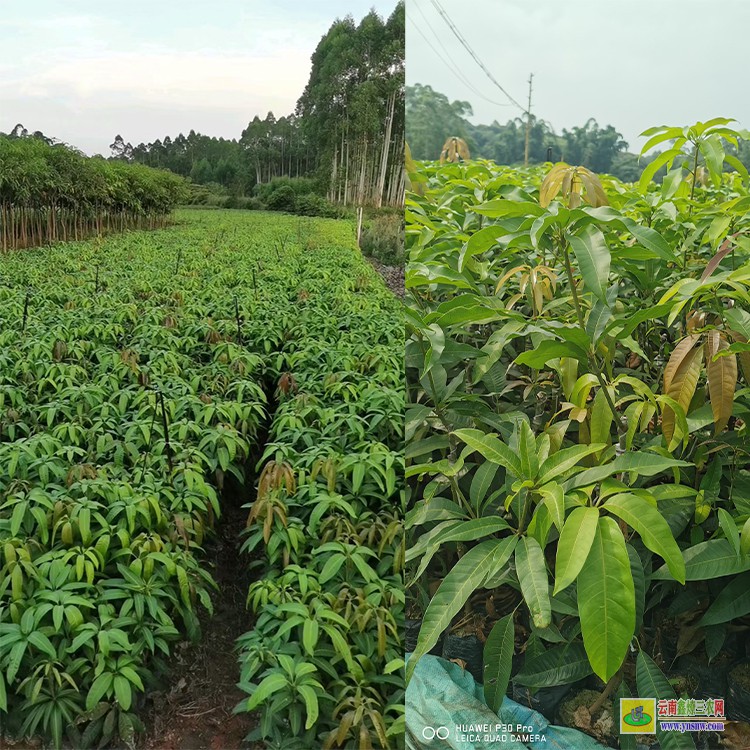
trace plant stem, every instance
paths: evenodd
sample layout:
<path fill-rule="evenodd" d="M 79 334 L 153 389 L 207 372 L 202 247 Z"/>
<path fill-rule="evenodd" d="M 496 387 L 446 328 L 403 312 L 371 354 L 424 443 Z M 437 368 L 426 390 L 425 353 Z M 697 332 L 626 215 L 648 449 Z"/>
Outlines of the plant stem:
<path fill-rule="evenodd" d="M 582 310 L 581 308 L 569 255 L 569 250 L 566 244 L 564 248 L 564 261 L 575 309 L 580 328 L 585 332 L 585 325 Z"/>
<path fill-rule="evenodd" d="M 170 474 L 173 472 L 173 467 L 172 450 L 169 438 L 169 432 L 168 423 L 163 394 L 160 390 L 159 395 L 164 434 L 165 444 Z"/>
<path fill-rule="evenodd" d="M 600 710 L 606 700 L 617 688 L 622 680 L 622 674 L 623 668 L 621 667 L 607 683 L 604 689 L 600 695 L 589 708 L 589 712 L 592 717 Z"/>
<path fill-rule="evenodd" d="M 693 178 L 691 188 L 690 198 L 691 202 L 693 200 L 695 188 L 697 180 L 697 176 L 698 156 L 699 153 L 697 144 L 694 144 L 694 155 Z M 692 205 L 689 211 L 692 212 Z"/>
<path fill-rule="evenodd" d="M 602 389 L 606 400 L 614 419 L 618 424 L 618 434 L 621 430 L 621 426 L 620 416 L 617 411 L 614 403 L 608 391 L 604 377 L 593 350 L 593 342 L 592 349 L 589 353 L 588 360 L 589 367 L 593 370 Z M 566 244 L 564 250 L 564 262 L 579 326 L 584 333 L 586 332 L 585 324 L 571 264 L 569 250 Z"/>

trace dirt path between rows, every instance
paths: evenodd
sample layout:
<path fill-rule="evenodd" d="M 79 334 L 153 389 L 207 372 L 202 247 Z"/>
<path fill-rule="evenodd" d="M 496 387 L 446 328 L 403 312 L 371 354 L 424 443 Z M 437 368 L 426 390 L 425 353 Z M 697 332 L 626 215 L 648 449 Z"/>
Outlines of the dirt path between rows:
<path fill-rule="evenodd" d="M 405 270 L 403 266 L 391 266 L 385 265 L 372 258 L 367 258 L 372 265 L 382 277 L 387 287 L 398 297 L 403 299 L 405 292 Z"/>
<path fill-rule="evenodd" d="M 237 750 L 241 747 L 261 749 L 262 745 L 243 744 L 243 739 L 255 725 L 253 716 L 246 713 L 235 715 L 231 712 L 246 695 L 236 687 L 240 672 L 234 640 L 252 626 L 252 614 L 245 609 L 245 599 L 249 582 L 246 555 L 240 555 L 240 534 L 245 525 L 247 510 L 241 509 L 242 500 L 228 501 L 226 497 L 222 499 L 223 516 L 219 523 L 215 541 L 206 543 L 207 557 L 213 564 L 212 572 L 220 590 L 212 596 L 215 609 L 214 616 L 202 618 L 202 640 L 196 644 L 183 643 L 176 649 L 168 692 L 153 695 L 153 707 L 146 721 L 149 733 L 142 747 L 146 750 Z"/>

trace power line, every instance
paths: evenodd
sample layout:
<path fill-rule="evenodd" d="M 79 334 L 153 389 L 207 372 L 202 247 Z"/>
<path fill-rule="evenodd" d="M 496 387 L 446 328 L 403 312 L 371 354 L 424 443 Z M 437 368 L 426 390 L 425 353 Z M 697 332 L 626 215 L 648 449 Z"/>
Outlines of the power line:
<path fill-rule="evenodd" d="M 432 33 L 436 41 L 450 62 L 447 62 L 440 53 L 431 43 L 417 23 L 413 19 L 409 18 L 422 37 L 428 44 L 435 53 L 443 62 L 464 84 L 468 88 L 477 96 L 494 105 L 503 107 L 510 106 L 508 103 L 503 103 L 495 101 L 483 95 L 463 73 L 460 68 L 453 59 L 437 33 L 431 24 L 427 16 L 416 1 L 412 0 L 411 5 L 417 9 L 429 29 Z"/>
<path fill-rule="evenodd" d="M 491 100 L 483 95 L 468 81 L 447 61 L 435 47 L 416 22 L 411 17 L 407 12 L 407 19 L 419 33 L 435 54 L 453 74 L 457 79 L 461 83 L 468 88 L 477 96 L 499 106 L 511 106 L 506 103 L 498 103 Z"/>
<path fill-rule="evenodd" d="M 529 86 L 528 95 L 528 106 L 526 114 L 525 142 L 524 159 L 524 166 L 528 166 L 530 140 L 531 118 L 532 89 L 533 75 L 531 72 L 528 82 Z"/>
<path fill-rule="evenodd" d="M 504 87 L 500 84 L 474 51 L 437 0 L 431 0 L 433 5 L 459 41 L 466 50 L 496 87 L 514 104 L 515 104 L 522 113 L 527 114 L 527 112 L 520 103 L 507 92 Z"/>

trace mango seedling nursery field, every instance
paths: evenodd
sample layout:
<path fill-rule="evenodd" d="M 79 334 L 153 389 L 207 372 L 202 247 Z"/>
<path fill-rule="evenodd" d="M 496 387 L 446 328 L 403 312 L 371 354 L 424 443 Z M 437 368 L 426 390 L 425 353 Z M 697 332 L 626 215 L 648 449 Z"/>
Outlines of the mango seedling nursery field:
<path fill-rule="evenodd" d="M 221 593 L 208 550 L 219 527 L 239 517 L 225 511 L 243 504 L 239 529 L 242 552 L 232 563 L 237 577 L 250 568 L 245 634 L 240 637 L 231 680 L 246 694 L 236 711 L 259 711 L 253 736 L 271 747 L 396 747 L 403 732 L 403 660 L 399 634 L 403 613 L 401 514 L 403 415 L 403 317 L 398 303 L 358 251 L 350 223 L 259 213 L 182 211 L 172 227 L 9 253 L 0 258 L 0 643 L 0 733 L 17 742 L 36 735 L 58 747 L 140 746 L 148 693 L 168 689 L 174 653 L 186 639 L 197 639 Z"/>

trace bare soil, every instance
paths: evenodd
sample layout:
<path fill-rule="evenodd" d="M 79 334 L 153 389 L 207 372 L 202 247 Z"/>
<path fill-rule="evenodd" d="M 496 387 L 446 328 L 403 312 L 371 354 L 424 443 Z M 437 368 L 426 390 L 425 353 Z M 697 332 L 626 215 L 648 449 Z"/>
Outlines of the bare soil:
<path fill-rule="evenodd" d="M 239 678 L 239 667 L 234 640 L 252 627 L 252 614 L 245 609 L 245 599 L 249 582 L 246 555 L 240 555 L 240 534 L 245 525 L 247 511 L 240 508 L 242 500 L 231 501 L 224 497 L 222 501 L 223 516 L 219 523 L 217 538 L 207 544 L 208 559 L 213 562 L 212 573 L 219 587 L 218 593 L 213 596 L 215 611 L 213 616 L 202 618 L 202 639 L 196 644 L 182 643 L 177 650 L 170 679 L 170 690 L 152 695 L 152 708 L 145 720 L 149 732 L 142 746 L 145 750 L 238 750 L 242 747 L 260 750 L 261 744 L 243 743 L 244 738 L 257 724 L 255 716 L 245 713 L 234 715 L 232 710 L 247 695 L 235 686 Z"/>
<path fill-rule="evenodd" d="M 386 285 L 394 295 L 403 299 L 405 292 L 405 268 L 402 266 L 389 266 L 381 263 L 373 258 L 368 258 L 369 261 L 382 277 Z"/>

